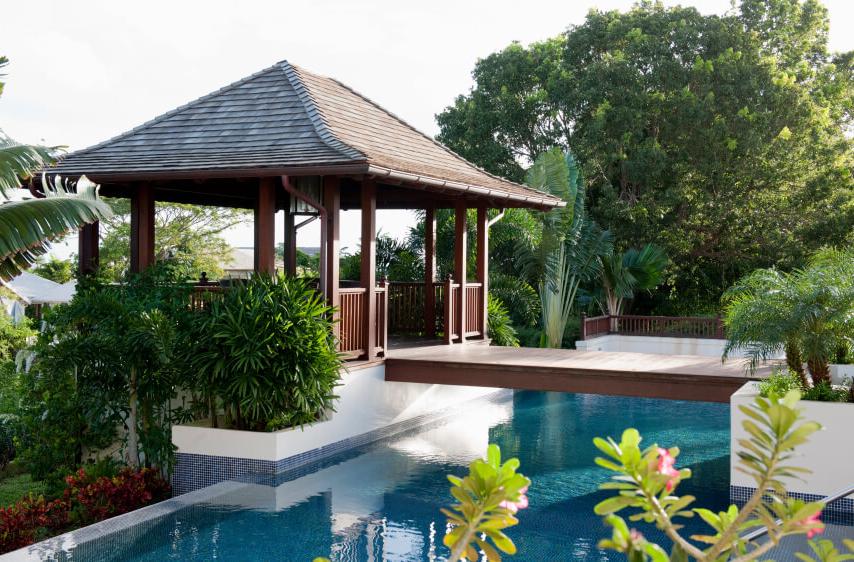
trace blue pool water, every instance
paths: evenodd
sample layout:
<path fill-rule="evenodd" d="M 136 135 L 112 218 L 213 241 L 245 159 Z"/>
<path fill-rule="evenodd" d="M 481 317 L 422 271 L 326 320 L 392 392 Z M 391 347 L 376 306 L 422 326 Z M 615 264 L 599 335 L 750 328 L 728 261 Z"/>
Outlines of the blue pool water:
<path fill-rule="evenodd" d="M 682 447 L 678 465 L 693 467 L 695 478 L 682 484 L 679 491 L 697 496 L 699 505 L 718 510 L 728 505 L 729 465 L 729 405 L 721 404 L 537 392 L 517 392 L 503 401 L 464 408 L 456 418 L 334 457 L 298 474 L 282 475 L 275 481 L 226 486 L 221 496 L 168 515 L 135 534 L 122 533 L 122 539 L 105 542 L 102 550 L 86 544 L 87 559 L 97 549 L 102 559 L 139 560 L 309 561 L 320 554 L 342 562 L 443 560 L 448 551 L 441 545 L 446 523 L 438 508 L 450 503 L 446 473 L 462 474 L 471 458 L 483 455 L 488 442 L 498 443 L 505 454 L 519 457 L 522 472 L 531 477 L 530 508 L 520 513 L 521 524 L 508 532 L 519 547 L 519 554 L 507 559 L 520 561 L 619 560 L 620 556 L 598 550 L 595 544 L 610 533 L 591 509 L 606 495 L 596 489 L 608 474 L 594 465 L 593 436 L 618 435 L 625 427 L 638 427 L 647 443 Z M 689 528 L 705 531 L 700 521 L 689 520 Z M 655 529 L 643 529 L 647 536 L 655 537 Z M 82 550 L 69 558 L 84 558 Z"/>

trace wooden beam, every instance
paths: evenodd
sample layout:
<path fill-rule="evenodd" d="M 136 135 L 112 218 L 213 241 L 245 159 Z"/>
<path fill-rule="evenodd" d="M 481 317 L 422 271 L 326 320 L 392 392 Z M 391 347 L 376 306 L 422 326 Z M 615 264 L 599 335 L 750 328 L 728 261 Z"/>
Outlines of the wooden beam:
<path fill-rule="evenodd" d="M 258 183 L 254 220 L 254 271 L 271 274 L 275 273 L 275 195 L 275 178 L 261 178 Z"/>
<path fill-rule="evenodd" d="M 364 329 L 368 361 L 376 356 L 376 327 L 377 318 L 376 295 L 376 183 L 370 179 L 366 179 L 361 183 L 361 284 L 365 289 L 366 304 L 365 309 Z"/>
<path fill-rule="evenodd" d="M 84 225 L 80 230 L 78 236 L 78 271 L 82 274 L 90 274 L 96 272 L 99 266 L 99 222 L 97 221 Z"/>
<path fill-rule="evenodd" d="M 326 277 L 326 287 L 328 304 L 336 309 L 335 315 L 336 319 L 340 317 L 338 311 L 341 305 L 340 292 L 340 185 L 338 176 L 323 176 L 323 206 L 326 212 L 325 224 L 321 224 L 321 228 L 326 230 L 325 242 L 326 246 L 325 257 L 326 265 L 323 269 Z M 339 326 L 336 321 L 334 328 L 337 337 L 339 331 Z"/>
<path fill-rule="evenodd" d="M 154 226 L 155 210 L 155 202 L 151 185 L 143 182 L 133 192 L 131 198 L 131 260 L 130 267 L 132 273 L 140 273 L 155 263 L 155 230 Z"/>
<path fill-rule="evenodd" d="M 476 262 L 477 282 L 481 284 L 481 291 L 482 301 L 479 305 L 481 309 L 480 323 L 479 330 L 483 339 L 488 338 L 487 333 L 488 317 L 487 313 L 488 305 L 488 256 L 489 246 L 488 237 L 489 229 L 487 211 L 487 207 L 479 206 L 477 209 L 477 219 Z"/>
<path fill-rule="evenodd" d="M 424 243 L 425 265 L 424 289 L 425 293 L 424 301 L 425 303 L 425 335 L 429 338 L 435 337 L 436 309 L 434 284 L 436 281 L 436 220 L 435 209 L 432 205 L 425 208 L 425 239 Z"/>
<path fill-rule="evenodd" d="M 454 277 L 459 285 L 459 295 L 455 300 L 456 310 L 455 319 L 458 326 L 458 339 L 460 343 L 465 343 L 465 329 L 467 266 L 467 207 L 465 201 L 459 200 L 455 208 L 455 232 L 454 255 Z"/>
<path fill-rule="evenodd" d="M 285 210 L 284 215 L 284 267 L 287 275 L 292 276 L 296 276 L 296 260 L 297 250 L 296 229 L 294 217 L 288 206 Z"/>

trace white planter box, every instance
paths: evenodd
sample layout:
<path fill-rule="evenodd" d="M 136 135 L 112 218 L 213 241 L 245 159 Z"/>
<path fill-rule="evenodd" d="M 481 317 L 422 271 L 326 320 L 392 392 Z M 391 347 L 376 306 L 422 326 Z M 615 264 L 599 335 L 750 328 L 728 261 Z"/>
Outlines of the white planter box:
<path fill-rule="evenodd" d="M 854 364 L 831 364 L 829 367 L 832 384 L 840 385 L 844 383 L 849 385 L 854 379 Z"/>
<path fill-rule="evenodd" d="M 782 479 L 789 492 L 825 496 L 854 484 L 854 439 L 851 434 L 854 429 L 854 403 L 841 403 L 802 401 L 803 419 L 819 422 L 824 429 L 813 434 L 807 443 L 797 448 L 795 457 L 790 461 L 792 465 L 806 468 L 812 471 L 798 479 Z M 752 403 L 758 392 L 758 384 L 750 381 L 731 397 L 731 485 L 749 488 L 755 487 L 755 482 L 746 475 L 735 469 L 738 459 L 736 452 L 740 449 L 736 441 L 748 436 L 741 426 L 745 416 L 738 407 Z"/>
<path fill-rule="evenodd" d="M 206 455 L 274 462 L 323 447 L 420 417 L 434 415 L 455 406 L 496 392 L 496 388 L 455 386 L 416 383 L 388 382 L 384 380 L 384 365 L 343 373 L 341 386 L 337 387 L 336 411 L 330 415 L 330 419 L 303 427 L 273 432 L 254 432 L 185 425 L 172 426 L 172 440 L 179 454 Z"/>

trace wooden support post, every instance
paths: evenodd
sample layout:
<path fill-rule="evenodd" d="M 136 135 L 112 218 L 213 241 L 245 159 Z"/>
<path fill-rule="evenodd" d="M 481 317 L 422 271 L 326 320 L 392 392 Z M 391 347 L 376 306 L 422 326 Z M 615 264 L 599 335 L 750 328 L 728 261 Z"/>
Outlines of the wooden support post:
<path fill-rule="evenodd" d="M 389 303 L 388 299 L 389 291 L 389 282 L 387 277 L 384 277 L 381 282 L 381 287 L 383 288 L 382 299 L 383 304 L 381 308 L 381 313 L 378 318 L 381 328 L 378 332 L 379 341 L 377 345 L 383 349 L 383 357 L 388 357 L 388 321 Z"/>
<path fill-rule="evenodd" d="M 480 324 L 478 328 L 483 339 L 487 339 L 488 311 L 488 255 L 489 249 L 488 234 L 489 230 L 487 212 L 487 208 L 480 205 L 477 209 L 477 219 L 476 264 L 477 280 L 481 285 L 481 292 L 482 302 L 478 305 L 480 308 Z"/>
<path fill-rule="evenodd" d="M 458 326 L 458 339 L 460 343 L 465 343 L 466 303 L 467 261 L 467 208 L 465 200 L 458 200 L 455 209 L 455 229 L 454 276 L 459 282 L 459 298 L 455 301 L 456 308 L 455 319 Z"/>
<path fill-rule="evenodd" d="M 155 263 L 155 234 L 154 230 L 155 208 L 155 202 L 152 188 L 150 184 L 143 183 L 138 185 L 131 196 L 131 260 L 130 267 L 132 273 L 139 273 Z"/>
<path fill-rule="evenodd" d="M 361 193 L 361 284 L 365 289 L 366 311 L 363 330 L 366 336 L 365 338 L 368 361 L 376 356 L 376 324 L 377 320 L 376 293 L 376 185 L 372 179 L 362 180 Z"/>
<path fill-rule="evenodd" d="M 97 221 L 84 225 L 80 230 L 78 236 L 78 271 L 82 274 L 90 274 L 96 272 L 99 266 L 99 222 Z"/>
<path fill-rule="evenodd" d="M 339 319 L 341 302 L 340 297 L 340 197 L 340 184 L 338 176 L 323 176 L 323 206 L 326 211 L 326 224 L 320 224 L 326 233 L 325 239 L 326 249 L 324 256 L 326 263 L 322 273 L 327 277 L 325 284 L 328 304 L 336 309 L 335 320 Z M 339 326 L 337 321 L 333 327 L 337 337 L 339 331 Z"/>
<path fill-rule="evenodd" d="M 453 343 L 454 329 L 455 324 L 454 317 L 454 313 L 455 309 L 453 295 L 453 278 L 449 275 L 444 285 L 444 342 L 449 345 Z"/>
<path fill-rule="evenodd" d="M 275 274 L 275 228 L 274 224 L 275 218 L 275 178 L 260 178 L 255 208 L 254 221 L 254 271 Z"/>
<path fill-rule="evenodd" d="M 294 216 L 291 212 L 289 208 L 286 208 L 284 214 L 284 268 L 287 275 L 292 276 L 296 276 L 296 257 L 297 251 L 296 232 Z"/>
<path fill-rule="evenodd" d="M 425 234 L 424 249 L 425 259 L 424 296 L 424 303 L 425 335 L 429 338 L 434 338 L 436 334 L 436 312 L 435 291 L 434 284 L 436 280 L 436 219 L 434 206 L 428 206 L 425 211 Z"/>

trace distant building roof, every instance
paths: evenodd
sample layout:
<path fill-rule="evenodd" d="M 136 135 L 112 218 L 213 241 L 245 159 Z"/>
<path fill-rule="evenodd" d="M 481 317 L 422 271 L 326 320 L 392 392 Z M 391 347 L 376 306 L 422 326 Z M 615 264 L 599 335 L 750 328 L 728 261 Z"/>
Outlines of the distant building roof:
<path fill-rule="evenodd" d="M 490 174 L 472 164 L 386 110 L 336 80 L 314 74 L 283 61 L 266 69 L 160 116 L 132 130 L 94 146 L 70 154 L 51 171 L 67 175 L 87 174 L 96 177 L 165 177 L 174 174 L 269 170 L 324 169 L 334 174 L 336 168 L 351 173 L 363 173 L 497 198 L 512 200 L 523 205 L 550 206 L 562 204 L 560 199 Z"/>
<path fill-rule="evenodd" d="M 28 305 L 65 303 L 71 300 L 75 291 L 75 281 L 64 284 L 60 284 L 28 272 L 24 272 L 5 284 Z"/>

